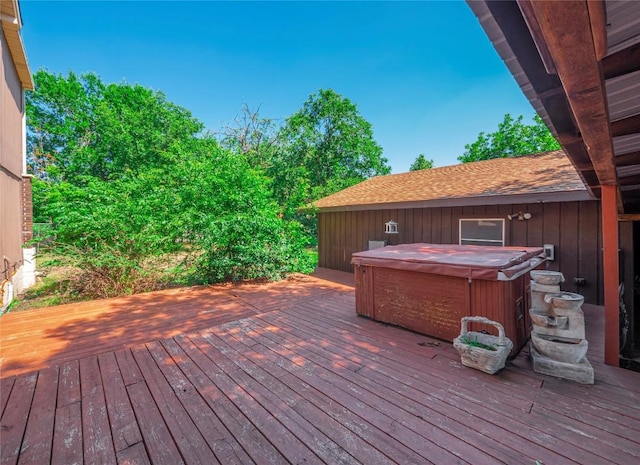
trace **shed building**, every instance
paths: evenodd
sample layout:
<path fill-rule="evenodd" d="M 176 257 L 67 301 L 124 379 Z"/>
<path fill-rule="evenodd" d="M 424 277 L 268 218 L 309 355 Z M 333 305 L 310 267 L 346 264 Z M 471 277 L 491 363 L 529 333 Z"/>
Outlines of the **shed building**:
<path fill-rule="evenodd" d="M 319 267 L 352 272 L 351 257 L 353 253 L 381 246 L 411 243 L 464 244 L 539 247 L 545 245 L 549 255 L 548 269 L 563 272 L 566 279 L 563 289 L 582 293 L 588 303 L 601 304 L 603 300 L 601 215 L 600 204 L 587 189 L 573 165 L 562 150 L 513 158 L 503 158 L 372 178 L 317 201 Z"/>

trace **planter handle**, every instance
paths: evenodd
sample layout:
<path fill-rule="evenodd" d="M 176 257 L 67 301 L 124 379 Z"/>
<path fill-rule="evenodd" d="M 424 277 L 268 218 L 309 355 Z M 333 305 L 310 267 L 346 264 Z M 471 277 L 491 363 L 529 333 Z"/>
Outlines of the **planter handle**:
<path fill-rule="evenodd" d="M 470 322 L 482 323 L 495 326 L 498 330 L 498 344 L 503 345 L 506 343 L 506 338 L 504 329 L 503 325 L 498 322 L 489 319 L 485 317 L 477 316 L 470 316 L 461 318 L 461 337 L 467 335 L 467 323 Z"/>

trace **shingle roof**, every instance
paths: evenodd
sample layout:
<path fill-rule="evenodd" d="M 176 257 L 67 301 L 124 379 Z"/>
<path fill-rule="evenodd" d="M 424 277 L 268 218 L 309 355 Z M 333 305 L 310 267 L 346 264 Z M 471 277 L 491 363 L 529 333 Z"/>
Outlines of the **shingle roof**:
<path fill-rule="evenodd" d="M 383 176 L 375 177 L 316 201 L 314 205 L 320 209 L 342 207 L 436 201 L 449 199 L 492 198 L 519 195 L 534 195 L 572 192 L 584 194 L 586 199 L 591 197 L 577 172 L 563 150 L 549 152 L 512 158 L 503 158 Z"/>

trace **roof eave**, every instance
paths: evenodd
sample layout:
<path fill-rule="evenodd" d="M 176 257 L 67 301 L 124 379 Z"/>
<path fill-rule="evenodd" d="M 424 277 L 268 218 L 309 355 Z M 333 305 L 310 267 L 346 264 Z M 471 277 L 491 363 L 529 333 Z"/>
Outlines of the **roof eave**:
<path fill-rule="evenodd" d="M 467 0 L 468 5 L 476 15 L 490 40 L 532 105 L 559 141 L 588 188 L 597 196 L 601 185 L 619 185 L 615 162 L 607 104 L 607 94 L 603 77 L 599 64 L 606 52 L 606 22 L 603 2 L 540 2 L 525 0 L 514 2 L 503 2 L 491 0 Z"/>
<path fill-rule="evenodd" d="M 30 90 L 34 90 L 34 84 L 31 73 L 29 68 L 24 45 L 20 32 L 22 25 L 21 17 L 18 2 L 17 0 L 12 0 L 7 2 L 3 1 L 0 16 L 1 24 L 14 65 L 23 89 Z"/>
<path fill-rule="evenodd" d="M 587 189 L 584 190 L 519 194 L 452 198 L 412 201 L 350 205 L 346 205 L 322 207 L 316 206 L 316 208 L 320 213 L 375 210 L 385 210 L 419 208 L 435 208 L 454 207 L 477 206 L 523 204 L 579 201 L 597 200 Z"/>

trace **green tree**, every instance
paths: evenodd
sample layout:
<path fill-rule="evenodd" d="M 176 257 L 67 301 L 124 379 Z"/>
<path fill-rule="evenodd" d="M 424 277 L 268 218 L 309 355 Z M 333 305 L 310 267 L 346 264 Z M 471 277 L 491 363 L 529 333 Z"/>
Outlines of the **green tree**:
<path fill-rule="evenodd" d="M 169 284 L 265 278 L 276 279 L 294 271 L 309 271 L 312 266 L 303 248 L 304 240 L 299 222 L 283 219 L 281 206 L 273 199 L 270 180 L 255 159 L 247 155 L 256 147 L 236 153 L 224 148 L 214 138 L 201 135 L 202 125 L 185 110 L 167 101 L 163 95 L 138 85 L 104 84 L 94 75 L 60 77 L 39 71 L 36 76 L 37 94 L 30 97 L 27 103 L 29 138 L 29 162 L 37 176 L 34 182 L 34 217 L 53 221 L 57 241 L 54 245 L 58 257 L 83 271 L 75 286 L 82 296 L 105 297 L 154 289 Z"/>
<path fill-rule="evenodd" d="M 304 236 L 309 245 L 315 244 L 317 232 L 317 221 L 315 215 L 305 208 L 313 201 L 355 184 L 375 175 L 388 174 L 390 169 L 380 147 L 374 139 L 371 124 L 361 116 L 355 104 L 333 90 L 320 90 L 309 97 L 301 109 L 288 118 L 278 133 L 278 145 L 267 172 L 272 180 L 272 186 L 275 197 L 282 207 L 285 218 L 297 221 L 304 225 Z"/>
<path fill-rule="evenodd" d="M 97 75 L 89 73 L 78 76 L 71 71 L 66 77 L 41 70 L 34 74 L 35 91 L 26 94 L 28 161 L 31 169 L 36 176 L 48 179 L 76 182 L 83 176 L 93 176 L 105 179 L 114 179 L 129 170 L 136 172 L 165 163 L 171 163 L 174 155 L 173 146 L 191 139 L 203 129 L 203 125 L 185 109 L 167 101 L 164 95 L 139 85 L 122 84 L 104 84 Z"/>
<path fill-rule="evenodd" d="M 57 238 L 56 251 L 59 257 L 83 270 L 79 289 L 85 296 L 104 297 L 154 289 L 172 282 L 201 283 L 261 278 L 278 279 L 293 271 L 311 271 L 311 266 L 301 246 L 300 224 L 282 219 L 279 205 L 272 199 L 266 177 L 250 166 L 245 159 L 222 148 L 213 139 L 199 139 L 182 151 L 177 161 L 169 167 L 161 166 L 137 173 L 129 172 L 117 179 L 107 180 L 91 176 L 84 178 L 82 187 L 65 181 L 55 183 L 42 181 L 48 191 L 42 213 L 54 220 Z"/>
<path fill-rule="evenodd" d="M 434 167 L 434 161 L 431 159 L 426 159 L 423 153 L 418 155 L 418 156 L 411 166 L 410 165 L 409 171 L 415 171 L 427 169 L 430 169 Z"/>
<path fill-rule="evenodd" d="M 465 145 L 465 153 L 457 159 L 464 163 L 495 158 L 514 157 L 522 155 L 560 149 L 559 144 L 538 115 L 533 116 L 534 124 L 528 125 L 523 123 L 523 115 L 514 120 L 510 115 L 506 114 L 502 123 L 500 123 L 496 132 L 486 134 L 482 131 L 475 142 Z"/>
<path fill-rule="evenodd" d="M 225 126 L 217 134 L 222 146 L 245 157 L 251 166 L 266 170 L 272 166 L 272 159 L 278 144 L 278 124 L 276 120 L 259 115 L 259 110 L 253 110 L 244 102 L 241 111 L 234 119 L 232 123 Z"/>
<path fill-rule="evenodd" d="M 309 202 L 330 194 L 376 175 L 387 174 L 391 171 L 386 159 L 382 155 L 382 149 L 374 139 L 371 124 L 361 116 L 355 104 L 331 89 L 325 90 L 321 89 L 316 93 L 311 95 L 300 110 L 287 119 L 279 134 L 280 145 L 270 170 L 274 183 L 274 191 L 280 203 L 294 209 Z"/>

